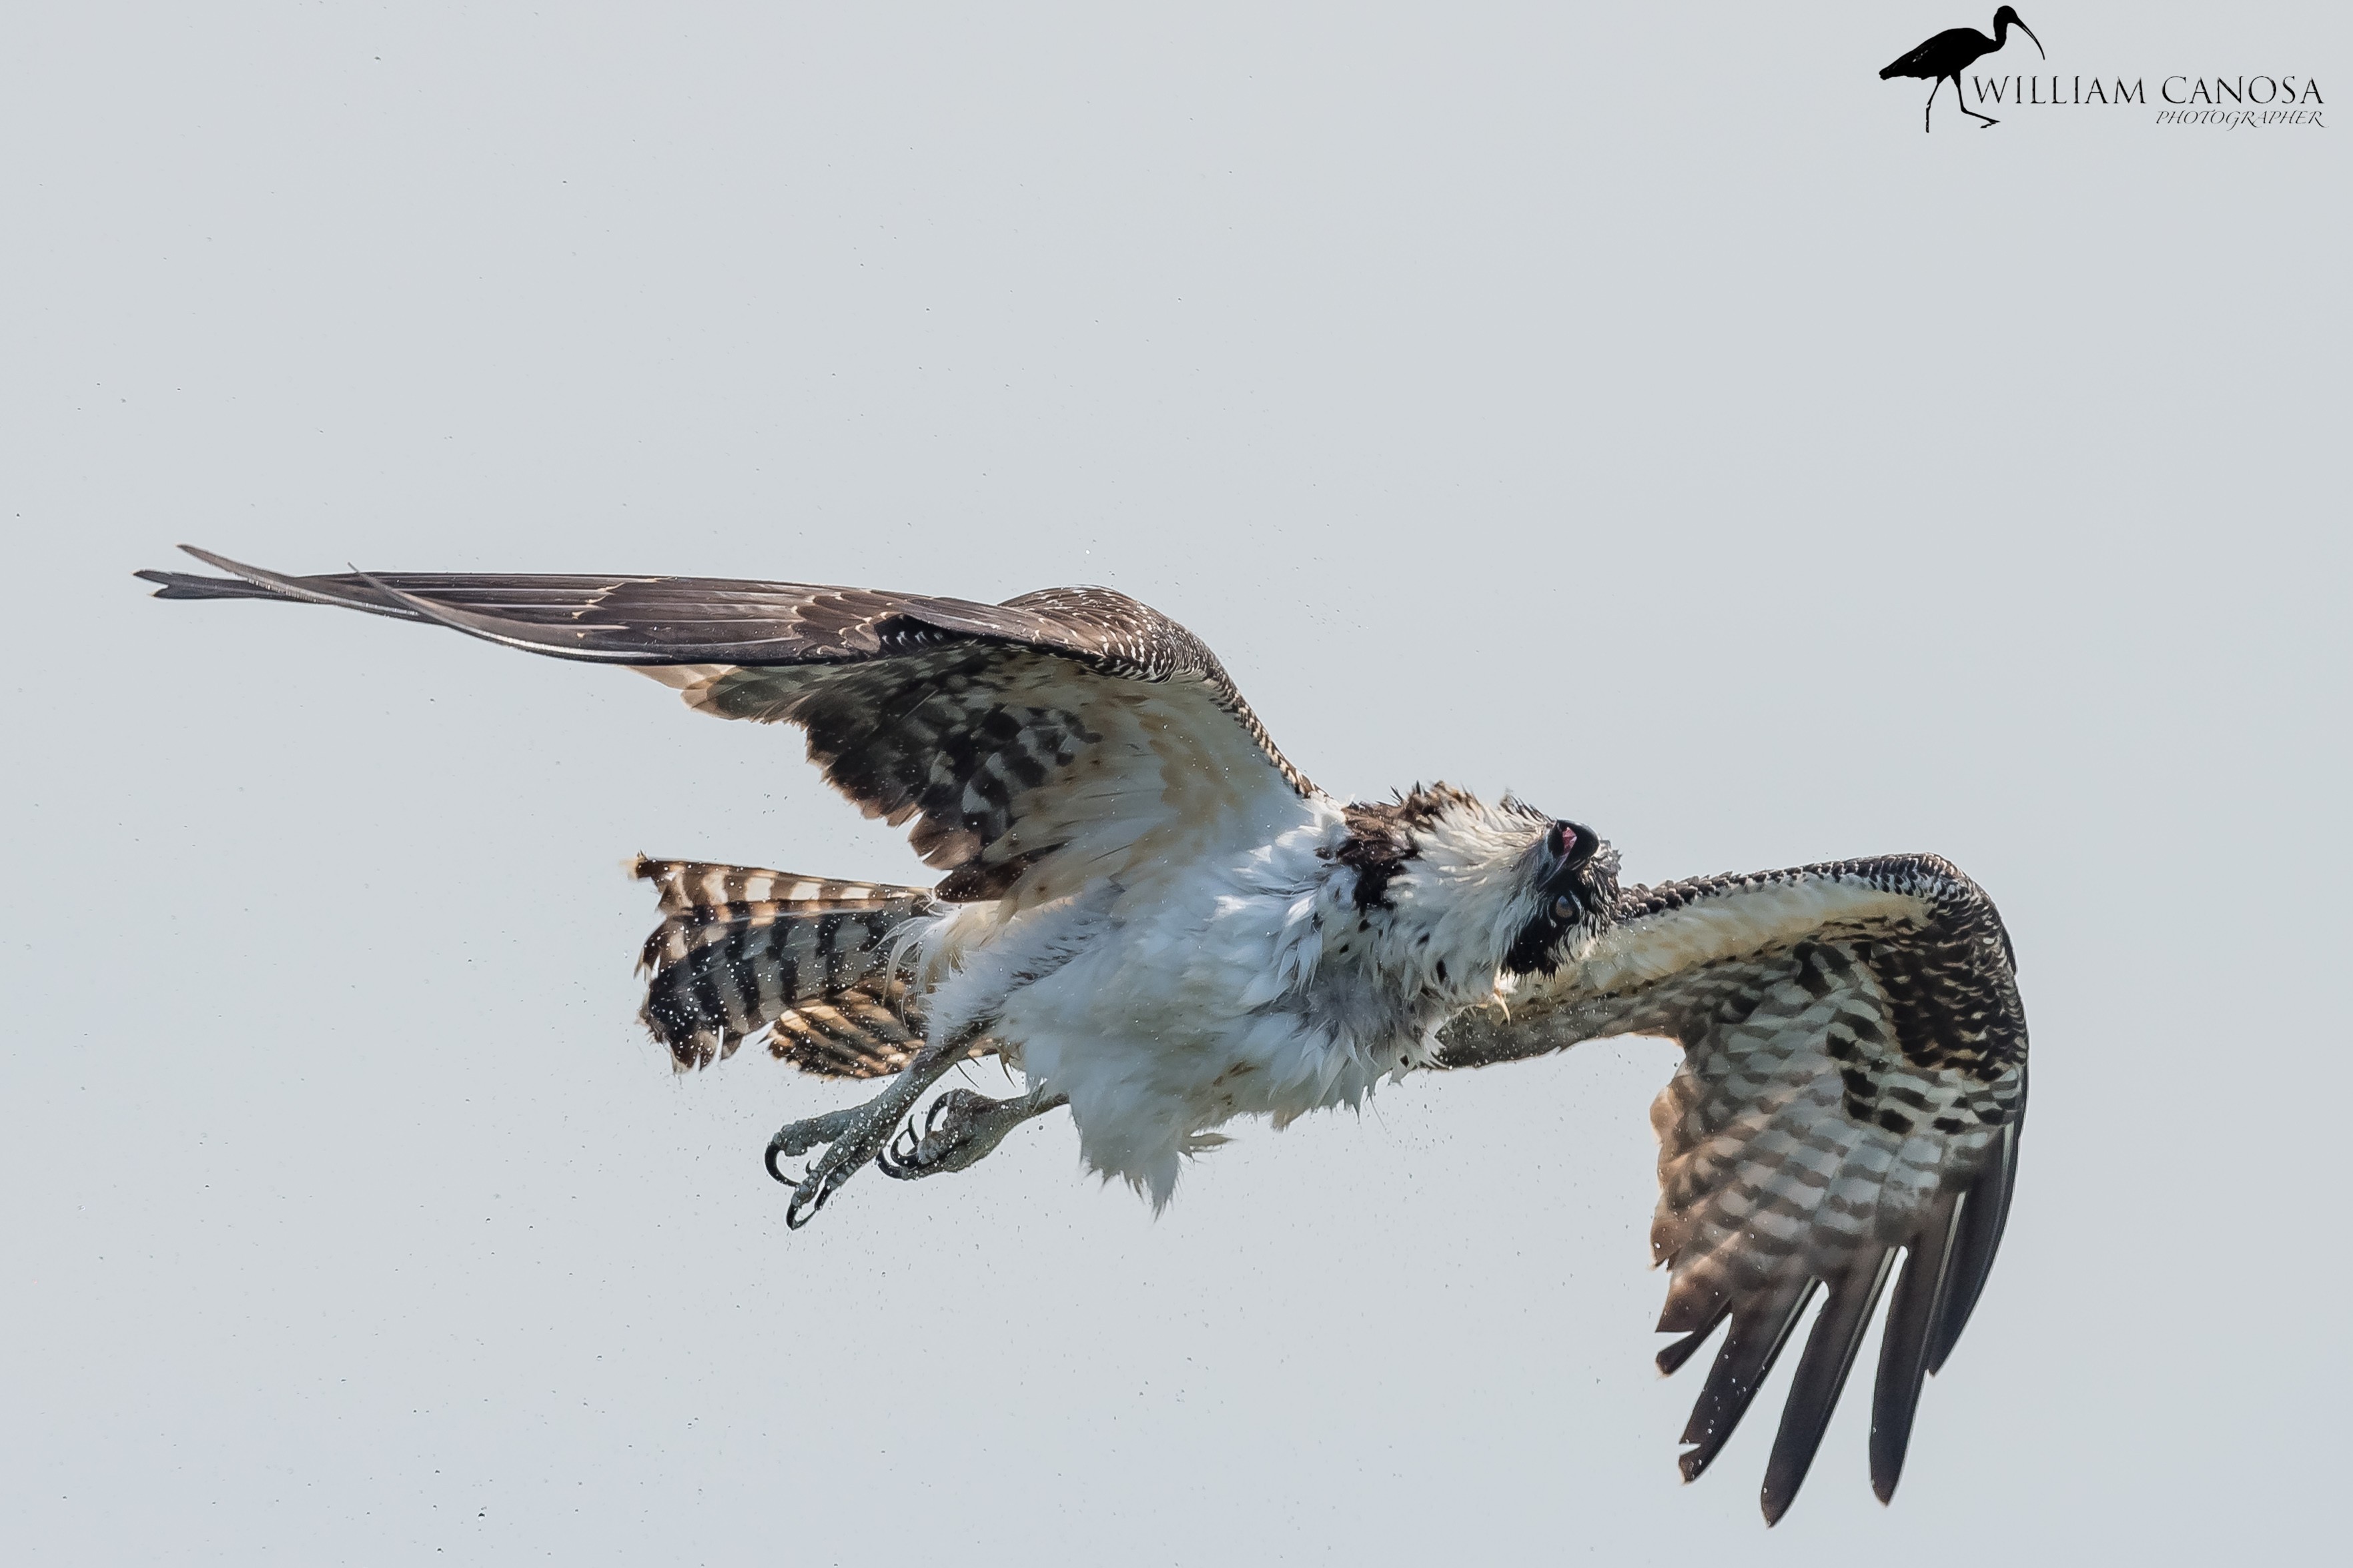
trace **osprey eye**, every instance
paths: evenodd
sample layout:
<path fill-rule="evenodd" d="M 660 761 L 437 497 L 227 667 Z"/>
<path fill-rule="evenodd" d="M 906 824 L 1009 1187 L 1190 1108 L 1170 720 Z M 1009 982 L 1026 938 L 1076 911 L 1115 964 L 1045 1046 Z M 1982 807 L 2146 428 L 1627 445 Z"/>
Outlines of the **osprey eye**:
<path fill-rule="evenodd" d="M 1555 899 L 1552 908 L 1552 914 L 1556 921 L 1567 921 L 1574 920 L 1579 912 L 1577 901 L 1567 894 Z"/>

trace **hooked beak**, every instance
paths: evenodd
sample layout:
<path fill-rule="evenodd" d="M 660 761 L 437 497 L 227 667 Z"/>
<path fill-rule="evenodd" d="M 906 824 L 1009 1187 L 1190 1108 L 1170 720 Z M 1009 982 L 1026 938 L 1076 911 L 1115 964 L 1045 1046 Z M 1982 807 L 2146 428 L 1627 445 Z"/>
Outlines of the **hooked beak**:
<path fill-rule="evenodd" d="M 1576 823 L 1556 822 L 1546 835 L 1544 874 L 1538 889 L 1542 903 L 1504 953 L 1501 967 L 1507 973 L 1553 973 L 1578 930 L 1603 902 L 1589 868 L 1602 842 L 1590 829 Z"/>
<path fill-rule="evenodd" d="M 2040 43 L 2039 37 L 2035 36 L 2031 28 L 2020 19 L 2016 24 L 2021 31 L 2025 32 L 2029 37 L 2035 42 L 2040 55 L 2047 61 L 2047 53 Z"/>
<path fill-rule="evenodd" d="M 1591 905 L 1590 889 L 1584 870 L 1598 848 L 1599 840 L 1591 829 L 1580 824 L 1564 822 L 1556 826 L 1559 855 L 1543 886 L 1546 896 L 1568 900 L 1576 909 L 1575 919 L 1581 919 Z"/>
<path fill-rule="evenodd" d="M 1556 875 L 1562 871 L 1572 871 L 1589 861 L 1599 847 L 1599 837 L 1590 828 L 1577 823 L 1564 821 L 1555 825 L 1552 847 L 1559 856 Z"/>

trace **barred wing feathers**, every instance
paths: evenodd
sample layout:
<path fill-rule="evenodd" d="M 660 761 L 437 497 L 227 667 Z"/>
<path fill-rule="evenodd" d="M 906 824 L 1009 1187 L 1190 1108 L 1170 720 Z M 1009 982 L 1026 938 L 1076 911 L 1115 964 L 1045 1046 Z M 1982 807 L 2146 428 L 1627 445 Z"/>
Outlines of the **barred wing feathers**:
<path fill-rule="evenodd" d="M 449 627 L 528 652 L 635 668 L 680 689 L 691 706 L 719 716 L 800 725 L 824 776 L 870 815 L 913 825 L 911 841 L 928 864 L 946 873 L 940 896 L 1036 902 L 1073 892 L 1094 878 L 1180 861 L 1217 843 L 1261 842 L 1279 832 L 1314 787 L 1282 756 L 1213 654 L 1181 626 L 1122 594 L 1097 588 L 1045 589 L 999 605 L 806 584 L 639 576 L 281 575 L 190 550 L 230 578 L 142 572 L 169 598 L 262 597 L 320 603 Z"/>
<path fill-rule="evenodd" d="M 1946 861 L 1907 856 L 1633 889 L 1620 897 L 1619 925 L 1583 963 L 1457 1019 L 1443 1034 L 1443 1066 L 1484 1065 L 1617 1034 L 1664 1035 L 1684 1046 L 1684 1060 L 1651 1110 L 1661 1148 L 1652 1252 L 1671 1275 L 1659 1330 L 1684 1336 L 1657 1356 L 1662 1372 L 1675 1372 L 1729 1319 L 1729 1328 L 1683 1436 L 1684 1479 L 1702 1474 L 1727 1441 L 1813 1297 L 1828 1293 L 1794 1379 L 1762 1490 L 1766 1517 L 1777 1521 L 1799 1489 L 1899 1252 L 1905 1255 L 1883 1337 L 1873 1404 L 1871 1464 L 1874 1489 L 1884 1501 L 1898 1481 L 1924 1374 L 1940 1369 L 1967 1321 L 1992 1263 L 2010 1203 L 2025 1098 L 2026 1035 L 2008 940 L 1989 900 Z"/>

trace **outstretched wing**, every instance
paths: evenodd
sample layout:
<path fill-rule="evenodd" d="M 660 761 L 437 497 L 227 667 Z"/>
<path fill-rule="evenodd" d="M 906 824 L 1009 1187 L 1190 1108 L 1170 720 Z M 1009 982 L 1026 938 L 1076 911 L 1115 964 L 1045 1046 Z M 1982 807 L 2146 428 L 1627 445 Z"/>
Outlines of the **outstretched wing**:
<path fill-rule="evenodd" d="M 1219 843 L 1263 842 L 1294 816 L 1313 787 L 1277 751 L 1216 658 L 1184 627 L 1122 594 L 1092 587 L 1044 590 L 998 605 L 805 584 L 638 576 L 280 575 L 191 549 L 230 579 L 145 571 L 164 598 L 266 597 L 326 604 L 447 626 L 532 653 L 636 668 L 680 689 L 691 706 L 718 716 L 798 724 L 824 776 L 871 816 L 913 824 L 912 844 L 929 864 L 945 872 L 941 897 L 1037 902 L 1071 893 L 1096 877 L 1183 861 Z"/>
<path fill-rule="evenodd" d="M 1694 1479 L 1722 1449 L 1815 1293 L 1828 1291 L 1793 1383 L 1762 1490 L 1765 1515 L 1778 1521 L 1801 1484 L 1899 1250 L 1906 1255 L 1883 1339 L 1870 1448 L 1873 1489 L 1887 1500 L 1898 1479 L 1924 1374 L 1940 1369 L 1968 1321 L 1995 1257 L 2010 1202 L 2025 1100 L 2027 1038 L 2008 939 L 1990 900 L 1952 866 L 1933 857 L 1904 857 L 1634 889 L 1620 897 L 1618 924 L 1582 963 L 1459 1017 L 1442 1033 L 1442 1067 L 1483 1066 L 1619 1034 L 1662 1035 L 1683 1044 L 1685 1059 L 1653 1106 L 1662 1190 L 1652 1228 L 1653 1257 L 1672 1272 L 1659 1330 L 1684 1336 L 1657 1356 L 1662 1373 L 1679 1369 L 1727 1319 L 1731 1325 L 1683 1434 L 1683 1475 Z"/>

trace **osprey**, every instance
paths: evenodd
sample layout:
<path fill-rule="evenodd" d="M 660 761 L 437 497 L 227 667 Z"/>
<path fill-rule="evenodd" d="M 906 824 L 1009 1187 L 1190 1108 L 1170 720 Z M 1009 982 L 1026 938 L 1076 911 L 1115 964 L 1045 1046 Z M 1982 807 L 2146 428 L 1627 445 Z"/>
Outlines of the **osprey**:
<path fill-rule="evenodd" d="M 1777 1521 L 1799 1489 L 1900 1252 L 1873 1397 L 1870 1473 L 1883 1501 L 1895 1488 L 1925 1373 L 1940 1369 L 1978 1300 L 2008 1214 L 2026 1095 L 2026 1034 L 2007 933 L 1985 893 L 1947 861 L 1916 854 L 1621 889 L 1617 851 L 1580 823 L 1439 784 L 1370 804 L 1334 800 L 1283 758 L 1210 650 L 1171 619 L 1105 588 L 1053 588 L 997 604 L 793 584 L 638 576 L 280 575 L 191 549 L 227 578 L 147 571 L 161 597 L 293 599 L 438 625 L 525 651 L 638 669 L 718 717 L 798 725 L 824 777 L 870 815 L 901 825 L 942 880 L 925 889 L 640 856 L 629 868 L 658 889 L 663 919 L 641 955 L 651 978 L 642 1019 L 683 1071 L 729 1056 L 748 1037 L 812 1074 L 891 1079 L 871 1101 L 784 1126 L 766 1152 L 797 1227 L 865 1165 L 907 1180 L 969 1167 L 1024 1121 L 1067 1106 L 1087 1164 L 1165 1205 L 1185 1158 L 1219 1143 L 1224 1123 L 1361 1103 L 1384 1078 L 1489 1065 L 1620 1034 L 1674 1038 L 1685 1058 L 1651 1111 L 1662 1151 L 1652 1252 L 1670 1273 L 1657 1364 L 1670 1373 L 1730 1322 L 1683 1438 L 1682 1474 L 1696 1479 L 1725 1443 L 1812 1298 L 1827 1293 L 1798 1368 L 1762 1489 L 1765 1516 Z M 951 1067 L 989 1054 L 1020 1074 L 1026 1092 L 1000 1100 L 956 1088 L 917 1108 Z M 779 1162 L 823 1151 L 797 1176 Z"/>

